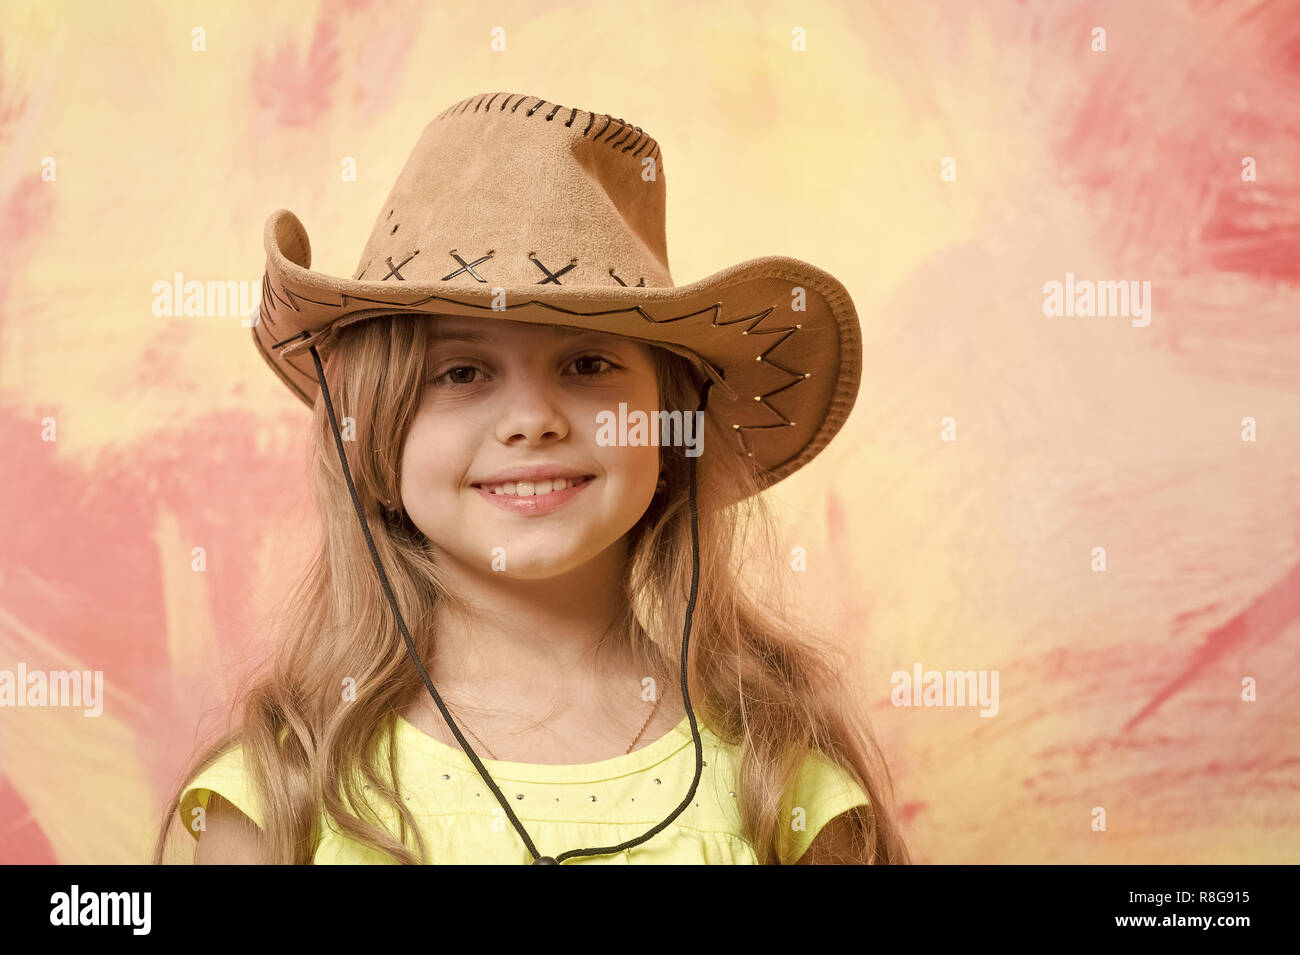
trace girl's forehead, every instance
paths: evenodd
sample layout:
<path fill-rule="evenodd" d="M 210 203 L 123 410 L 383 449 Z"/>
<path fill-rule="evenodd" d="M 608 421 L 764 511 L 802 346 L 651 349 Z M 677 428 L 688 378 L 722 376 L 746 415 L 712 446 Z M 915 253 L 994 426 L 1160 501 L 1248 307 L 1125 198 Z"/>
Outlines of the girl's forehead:
<path fill-rule="evenodd" d="M 477 319 L 454 316 L 440 316 L 433 319 L 434 345 L 443 342 L 466 342 L 493 345 L 507 345 L 517 342 L 553 341 L 558 343 L 573 341 L 605 341 L 611 344 L 621 343 L 634 344 L 633 340 L 592 330 L 575 329 L 501 319 Z"/>

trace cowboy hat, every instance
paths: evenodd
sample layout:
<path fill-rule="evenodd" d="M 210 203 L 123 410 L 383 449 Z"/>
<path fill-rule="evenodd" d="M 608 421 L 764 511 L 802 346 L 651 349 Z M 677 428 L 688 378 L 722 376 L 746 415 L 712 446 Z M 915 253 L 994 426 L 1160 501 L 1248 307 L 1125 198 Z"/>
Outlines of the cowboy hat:
<path fill-rule="evenodd" d="M 675 286 L 669 270 L 665 228 L 665 178 L 660 146 L 639 128 L 617 118 L 514 93 L 484 93 L 462 100 L 439 114 L 426 127 L 382 207 L 351 279 L 313 271 L 308 233 L 297 216 L 284 208 L 272 213 L 263 230 L 267 261 L 253 337 L 259 352 L 288 387 L 310 408 L 320 391 L 311 348 L 325 353 L 335 330 L 367 318 L 401 312 L 501 319 L 596 331 L 632 338 L 686 355 L 713 384 L 708 410 L 735 439 L 735 452 L 751 456 L 767 487 L 811 461 L 841 428 L 855 401 L 861 375 L 861 336 L 855 307 L 845 287 L 828 273 L 797 259 L 777 255 L 750 259 L 684 286 Z"/>

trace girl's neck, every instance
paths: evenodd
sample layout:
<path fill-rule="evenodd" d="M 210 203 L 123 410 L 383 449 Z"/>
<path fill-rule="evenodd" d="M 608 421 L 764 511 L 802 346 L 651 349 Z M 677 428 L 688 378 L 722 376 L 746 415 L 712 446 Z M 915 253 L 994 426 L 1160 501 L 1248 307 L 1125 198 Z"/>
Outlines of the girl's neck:
<path fill-rule="evenodd" d="M 442 681 L 430 673 L 441 697 L 474 749 L 486 759 L 553 765 L 594 763 L 625 754 L 630 743 L 638 749 L 662 737 L 685 718 L 682 702 L 676 686 L 656 685 L 654 695 L 643 691 L 642 676 L 629 669 L 600 678 L 587 674 L 569 674 L 567 681 L 555 681 L 540 675 L 522 680 L 512 673 L 482 686 Z M 408 724 L 454 748 L 461 748 L 422 682 L 399 711 Z"/>
<path fill-rule="evenodd" d="M 568 569 L 542 577 L 514 576 L 446 555 L 442 563 L 442 585 L 455 597 L 437 605 L 432 623 L 437 666 L 445 680 L 481 686 L 493 682 L 500 673 L 521 673 L 553 681 L 603 668 L 620 645 L 614 642 L 626 609 L 626 538 L 621 538 L 594 557 Z M 528 573 L 527 557 L 515 554 L 519 573 Z"/>

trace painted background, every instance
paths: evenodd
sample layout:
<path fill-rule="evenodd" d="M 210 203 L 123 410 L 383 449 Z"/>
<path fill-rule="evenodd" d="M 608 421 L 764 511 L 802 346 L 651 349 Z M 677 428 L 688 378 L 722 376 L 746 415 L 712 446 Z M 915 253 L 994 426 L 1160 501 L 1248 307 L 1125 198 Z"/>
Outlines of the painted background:
<path fill-rule="evenodd" d="M 0 668 L 102 668 L 107 697 L 102 718 L 51 708 L 0 709 L 0 862 L 122 863 L 146 860 L 159 801 L 246 662 L 263 647 L 265 620 L 309 548 L 304 409 L 266 369 L 237 317 L 156 317 L 152 284 L 172 278 L 261 281 L 263 222 L 281 206 L 305 220 L 318 270 L 349 276 L 384 198 L 424 125 L 446 106 L 481 91 L 514 91 L 622 117 L 656 137 L 666 157 L 670 267 L 679 286 L 764 253 L 795 255 L 838 275 L 857 301 L 866 349 L 862 394 L 846 428 L 818 461 L 777 488 L 787 545 L 809 553 L 794 588 L 859 658 L 915 855 L 920 862 L 1294 862 L 1300 831 L 1300 3 L 1250 3 L 599 3 L 458 5 L 324 0 L 292 3 L 3 3 L 0 23 Z M 891 673 L 924 668 L 999 670 L 1000 712 L 891 706 Z M 1043 284 L 1065 277 L 1152 281 L 1152 321 L 1043 316 Z M 207 572 L 191 571 L 192 547 L 207 548 Z M 506 28 L 507 51 L 490 50 L 493 26 Z M 343 156 L 356 159 L 358 181 L 342 181 Z M 1256 159 L 1257 181 L 1242 181 L 1242 157 Z M 1106 52 L 1091 51 L 1093 28 L 1106 28 Z M 1242 701 L 1242 679 L 1257 680 L 1257 701 Z M 1106 572 L 1092 570 L 1093 547 L 1106 548 Z M 1093 807 L 1106 809 L 1106 832 L 1091 829 Z M 943 157 L 955 159 L 956 181 L 940 178 Z M 806 52 L 791 50 L 794 28 L 806 30 Z"/>

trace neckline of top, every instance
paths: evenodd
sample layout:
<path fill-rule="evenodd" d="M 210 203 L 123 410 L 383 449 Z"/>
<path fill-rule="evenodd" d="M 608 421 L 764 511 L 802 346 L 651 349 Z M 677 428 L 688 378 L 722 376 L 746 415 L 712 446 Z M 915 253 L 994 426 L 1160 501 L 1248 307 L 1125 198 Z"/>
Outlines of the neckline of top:
<path fill-rule="evenodd" d="M 555 765 L 496 760 L 479 758 L 493 780 L 541 783 L 587 783 L 613 779 L 642 771 L 671 756 L 694 742 L 687 717 L 662 736 L 643 747 L 622 755 L 591 763 Z M 476 776 L 478 771 L 462 749 L 452 747 L 421 730 L 397 713 L 396 718 L 399 730 L 433 759 Z M 697 725 L 702 739 L 709 732 L 697 718 Z"/>

